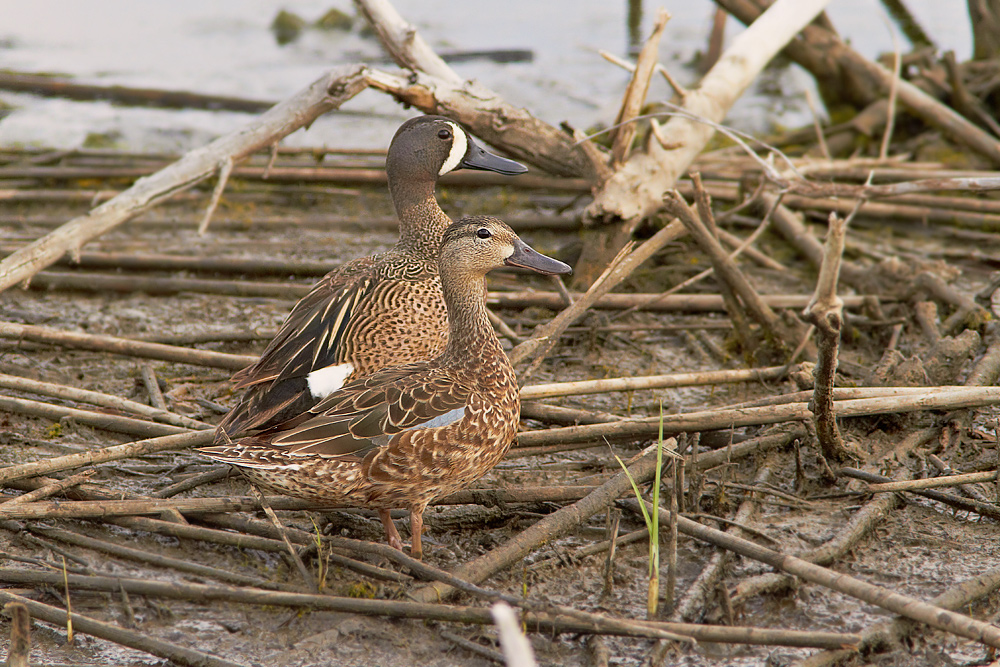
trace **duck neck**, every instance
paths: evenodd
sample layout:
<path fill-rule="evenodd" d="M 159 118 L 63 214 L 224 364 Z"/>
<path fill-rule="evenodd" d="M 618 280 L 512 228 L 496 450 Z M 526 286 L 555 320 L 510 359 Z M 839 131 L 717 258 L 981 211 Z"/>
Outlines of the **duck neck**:
<path fill-rule="evenodd" d="M 486 287 L 485 276 L 460 276 L 446 270 L 440 273 L 443 291 L 448 313 L 449 329 L 449 339 L 441 360 L 446 362 L 462 359 L 468 359 L 470 354 L 478 358 L 488 358 L 492 354 L 497 353 L 505 360 L 506 356 L 489 320 L 486 305 Z"/>
<path fill-rule="evenodd" d="M 451 221 L 438 204 L 435 194 L 436 179 L 431 178 L 421 179 L 394 179 L 390 177 L 389 186 L 391 196 L 400 224 L 400 239 L 396 247 L 403 248 L 436 261 L 442 234 Z"/>

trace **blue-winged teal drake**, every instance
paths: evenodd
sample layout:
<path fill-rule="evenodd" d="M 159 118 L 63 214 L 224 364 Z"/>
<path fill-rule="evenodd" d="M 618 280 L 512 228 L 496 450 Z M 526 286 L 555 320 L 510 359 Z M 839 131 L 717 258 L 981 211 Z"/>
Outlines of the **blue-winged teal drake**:
<path fill-rule="evenodd" d="M 421 557 L 422 513 L 430 501 L 468 486 L 500 462 L 517 432 L 520 403 L 514 372 L 487 316 L 485 276 L 491 269 L 517 265 L 544 274 L 570 273 L 570 266 L 531 250 L 504 222 L 492 217 L 467 217 L 447 228 L 440 246 L 439 273 L 447 309 L 449 337 L 443 352 L 432 360 L 390 367 L 338 389 L 305 413 L 276 428 L 227 445 L 218 445 L 198 450 L 213 459 L 237 466 L 248 478 L 274 491 L 313 500 L 378 509 L 390 544 L 401 549 L 403 545 L 390 517 L 390 508 L 407 508 L 410 512 L 413 556 Z"/>
<path fill-rule="evenodd" d="M 327 274 L 293 309 L 258 361 L 233 375 L 234 389 L 243 392 L 238 402 L 218 425 L 215 442 L 227 442 L 247 432 L 269 428 L 305 411 L 347 381 L 364 377 L 386 366 L 433 358 L 444 348 L 448 331 L 445 305 L 436 268 L 442 231 L 453 221 L 442 211 L 434 195 L 438 177 L 460 168 L 486 170 L 512 175 L 528 171 L 522 164 L 494 155 L 479 147 L 460 125 L 442 116 L 422 116 L 407 121 L 397 131 L 387 152 L 386 169 L 391 197 L 400 223 L 400 240 L 391 250 L 381 254 L 354 260 Z"/>

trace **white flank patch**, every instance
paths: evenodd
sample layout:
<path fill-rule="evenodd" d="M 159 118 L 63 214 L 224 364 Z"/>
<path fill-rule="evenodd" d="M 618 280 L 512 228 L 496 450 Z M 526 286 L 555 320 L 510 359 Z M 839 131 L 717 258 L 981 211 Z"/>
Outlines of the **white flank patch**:
<path fill-rule="evenodd" d="M 452 146 L 448 158 L 442 166 L 439 172 L 439 177 L 455 169 L 464 157 L 468 148 L 468 143 L 466 135 L 463 129 L 456 124 L 449 122 L 453 129 L 453 133 Z"/>
<path fill-rule="evenodd" d="M 346 379 L 355 370 L 351 363 L 343 363 L 322 368 L 309 373 L 307 380 L 309 389 L 313 398 L 322 399 L 342 387 Z"/>

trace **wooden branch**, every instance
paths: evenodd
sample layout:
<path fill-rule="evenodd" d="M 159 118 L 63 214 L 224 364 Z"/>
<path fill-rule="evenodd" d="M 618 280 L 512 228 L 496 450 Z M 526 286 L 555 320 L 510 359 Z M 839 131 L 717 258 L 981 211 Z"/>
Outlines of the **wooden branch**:
<path fill-rule="evenodd" d="M 374 30 L 384 49 L 401 68 L 424 72 L 441 80 L 457 86 L 462 84 L 462 78 L 436 54 L 418 33 L 416 27 L 404 20 L 387 0 L 355 0 L 355 5 Z"/>
<path fill-rule="evenodd" d="M 514 539 L 478 558 L 455 569 L 454 574 L 461 579 L 475 583 L 481 582 L 492 574 L 523 558 L 542 542 L 553 540 L 569 531 L 594 514 L 607 508 L 612 501 L 631 489 L 629 475 L 622 471 L 584 498 L 549 515 L 518 535 Z M 652 478 L 656 467 L 656 450 L 651 448 L 629 465 L 628 472 L 635 483 L 641 484 Z M 435 583 L 412 592 L 413 599 L 426 602 L 446 599 L 456 592 L 455 588 L 439 583 Z"/>
<path fill-rule="evenodd" d="M 837 286 L 847 227 L 847 221 L 830 214 L 825 252 L 814 294 L 803 314 L 804 319 L 812 324 L 816 329 L 818 341 L 818 362 L 814 371 L 814 394 L 809 406 L 814 414 L 814 422 L 820 446 L 825 457 L 839 462 L 861 455 L 860 451 L 853 451 L 846 446 L 840 433 L 833 410 L 835 382 L 841 331 L 843 324 L 843 305 L 837 294 Z"/>
<path fill-rule="evenodd" d="M 915 480 L 869 484 L 867 490 L 872 493 L 919 490 L 923 489 L 953 487 L 965 484 L 994 481 L 997 477 L 997 471 L 993 471 L 959 474 Z"/>
<path fill-rule="evenodd" d="M 893 73 L 878 63 L 869 60 L 846 44 L 832 31 L 818 25 L 810 25 L 803 31 L 805 39 L 799 41 L 814 46 L 809 66 L 799 59 L 806 68 L 818 74 L 820 69 L 829 77 L 831 62 L 845 74 L 864 83 L 859 87 L 869 90 L 873 90 L 880 95 L 888 95 L 893 85 Z M 996 165 L 1000 165 L 1000 143 L 993 137 L 907 80 L 899 80 L 897 89 L 898 101 L 930 126 L 937 128 L 950 138 L 971 148 L 989 159 Z M 751 28 L 767 13 L 758 15 L 758 9 L 753 3 L 740 0 L 715 0 L 745 23 L 752 21 Z"/>
<path fill-rule="evenodd" d="M 57 230 L 0 261 L 0 291 L 28 279 L 66 253 L 77 251 L 87 242 L 176 193 L 188 189 L 215 173 L 222 159 L 240 160 L 311 122 L 327 111 L 336 108 L 365 88 L 364 67 L 353 65 L 331 71 L 303 91 L 273 108 L 247 127 L 215 140 L 209 145 L 191 152 L 179 161 L 151 176 L 139 180 L 131 188 L 85 215 L 70 221 Z"/>
<path fill-rule="evenodd" d="M 133 340 L 118 337 L 70 332 L 42 326 L 26 325 L 9 322 L 0 322 L 0 338 L 51 344 L 69 348 L 90 350 L 181 363 L 220 368 L 233 371 L 241 369 L 255 362 L 257 357 L 249 355 L 236 355 Z"/>
<path fill-rule="evenodd" d="M 0 373 L 0 388 L 59 398 L 132 413 L 156 421 L 189 429 L 197 429 L 212 428 L 212 425 L 172 412 L 155 408 L 133 401 L 115 396 L 68 386 L 38 381 Z"/>
<path fill-rule="evenodd" d="M 573 305 L 563 311 L 549 322 L 536 328 L 529 340 L 513 349 L 508 356 L 515 365 L 526 360 L 529 356 L 536 360 L 543 358 L 555 347 L 562 332 L 580 317 L 601 298 L 605 296 L 644 262 L 670 242 L 681 236 L 682 226 L 675 222 L 666 226 L 637 248 L 610 266 L 603 276 L 596 281 L 585 294 L 576 299 Z"/>
<path fill-rule="evenodd" d="M 816 565 L 802 559 L 777 552 L 731 534 L 704 526 L 684 517 L 678 517 L 679 530 L 688 535 L 795 575 L 809 582 L 829 588 L 938 629 L 1000 649 L 1000 627 L 974 619 L 860 580 L 845 574 Z M 669 511 L 653 507 L 647 502 L 647 511 L 658 511 L 663 522 L 670 521 Z M 622 503 L 638 512 L 638 501 L 628 500 Z"/>
<path fill-rule="evenodd" d="M 207 602 L 222 601 L 237 604 L 273 605 L 298 609 L 313 609 L 365 615 L 491 625 L 493 621 L 488 608 L 395 600 L 355 598 L 264 590 L 258 588 L 195 584 L 123 577 L 91 576 L 71 574 L 67 578 L 74 589 L 116 592 L 123 586 L 130 594 Z M 853 644 L 857 636 L 847 633 L 819 632 L 747 627 L 734 627 L 628 620 L 594 614 L 584 614 L 590 620 L 580 620 L 560 614 L 525 612 L 522 619 L 529 630 L 537 632 L 590 633 L 654 638 L 685 633 L 698 640 L 723 643 L 762 644 L 831 648 Z M 62 573 L 0 567 L 0 581 L 14 584 L 53 585 L 62 584 Z M 58 609 L 64 620 L 66 611 Z M 0 595 L 12 595 L 0 590 Z"/>
<path fill-rule="evenodd" d="M 445 115 L 461 123 L 478 137 L 503 150 L 515 159 L 527 162 L 553 175 L 585 179 L 595 182 L 592 163 L 582 148 L 575 145 L 570 135 L 536 118 L 526 109 L 511 106 L 496 93 L 473 81 L 458 84 L 450 83 L 422 72 L 416 72 L 410 75 L 399 75 L 372 70 L 367 73 L 368 85 L 391 95 L 401 102 L 415 107 L 426 113 Z"/>
<path fill-rule="evenodd" d="M 1000 520 L 1000 508 L 996 504 L 977 500 L 930 489 L 911 490 L 912 493 L 931 499 L 957 509 L 976 513 L 994 520 Z M 843 468 L 838 471 L 839 475 L 860 479 L 871 484 L 891 483 L 896 481 L 891 478 L 851 468 Z"/>
<path fill-rule="evenodd" d="M 783 322 L 771 308 L 767 305 L 746 278 L 744 274 L 718 241 L 708 230 L 708 221 L 704 220 L 686 203 L 676 191 L 670 191 L 664 196 L 663 204 L 669 214 L 679 218 L 702 250 L 710 257 L 717 277 L 727 285 L 739 299 L 749 316 L 767 332 L 769 337 L 789 350 L 794 349 L 795 343 L 802 338 L 804 331 Z"/>
<path fill-rule="evenodd" d="M 58 457 L 0 468 L 0 487 L 12 481 L 117 460 L 158 452 L 212 444 L 215 429 L 206 430 L 159 437 Z"/>
<path fill-rule="evenodd" d="M 711 371 L 687 373 L 680 373 L 641 377 L 608 378 L 597 380 L 542 384 L 522 387 L 520 394 L 521 400 L 536 400 L 546 398 L 624 391 L 749 382 L 772 382 L 781 379 L 796 369 L 787 365 L 755 369 Z"/>
<path fill-rule="evenodd" d="M 834 402 L 834 412 L 838 418 L 930 410 L 952 409 L 1000 404 L 1000 387 L 969 388 L 965 387 L 939 388 L 916 388 L 916 393 L 896 392 L 891 395 L 868 394 L 875 397 L 850 399 Z M 805 402 L 759 408 L 725 408 L 662 416 L 664 432 L 674 433 L 722 429 L 791 421 L 812 420 L 813 414 Z M 585 442 L 598 442 L 604 439 L 631 440 L 653 437 L 659 430 L 660 417 L 623 421 L 604 424 L 559 428 L 518 434 L 518 446 L 538 446 L 556 443 Z"/>
<path fill-rule="evenodd" d="M 491 609 L 491 614 L 494 620 L 505 659 L 508 665 L 519 667 L 537 667 L 538 664 L 534 657 L 534 653 L 529 642 L 521 631 L 518 617 L 514 610 L 503 601 L 494 603 Z"/>
<path fill-rule="evenodd" d="M 606 293 L 607 285 L 603 285 L 596 293 L 569 292 L 574 299 L 574 309 L 582 309 L 577 304 L 583 302 L 590 308 L 609 310 L 623 310 L 632 308 L 657 312 L 724 312 L 724 303 L 719 295 L 695 294 L 671 295 L 662 299 L 660 294 L 648 293 Z M 556 292 L 488 292 L 487 299 L 489 305 L 504 308 L 521 308 L 536 306 L 557 310 L 562 309 L 562 300 Z M 809 297 L 804 295 L 762 295 L 761 299 L 768 307 L 776 309 L 801 309 L 807 306 Z M 651 237 L 647 243 L 656 239 L 656 243 L 648 247 L 640 246 L 636 252 L 642 251 L 645 256 L 653 255 L 659 248 L 682 235 L 681 226 L 677 224 L 664 228 L 662 237 Z M 611 277 L 615 284 L 621 283 L 618 277 L 621 272 L 635 270 L 633 264 L 641 263 L 642 256 L 632 258 L 615 272 Z M 852 295 L 843 297 L 846 308 L 859 308 L 869 296 Z M 888 301 L 892 300 L 881 295 L 879 298 Z M 573 312 L 577 317 L 583 313 Z"/>
<path fill-rule="evenodd" d="M 612 127 L 612 167 L 616 168 L 622 164 L 630 152 L 637 129 L 633 119 L 638 116 L 646 98 L 652 76 L 658 59 L 659 43 L 667 23 L 672 16 L 667 11 L 661 8 L 657 13 L 650 37 L 646 41 L 637 58 L 637 63 L 625 92 L 621 106 Z"/>
<path fill-rule="evenodd" d="M 778 0 L 756 21 L 736 39 L 720 60 L 704 78 L 698 88 L 688 91 L 683 107 L 689 114 L 718 123 L 765 66 L 786 44 L 828 4 L 828 0 Z M 664 140 L 677 148 L 668 151 L 657 141 L 649 141 L 646 152 L 635 152 L 611 178 L 601 185 L 586 213 L 589 218 L 625 221 L 646 217 L 660 208 L 663 196 L 702 150 L 715 131 L 711 126 L 684 117 L 673 117 L 661 128 Z"/>
<path fill-rule="evenodd" d="M 68 418 L 80 424 L 109 431 L 140 437 L 150 437 L 191 432 L 187 428 L 87 410 L 78 409 L 31 400 L 4 396 L 0 396 L 0 411 L 39 417 L 58 422 L 64 418 Z"/>
<path fill-rule="evenodd" d="M 135 631 L 121 628 L 116 625 L 100 621 L 19 596 L 4 590 L 0 590 L 0 602 L 18 602 L 28 609 L 32 617 L 60 626 L 65 624 L 70 618 L 75 630 L 166 659 L 190 667 L 242 667 L 244 666 L 203 652 L 163 641 Z M 59 578 L 57 585 L 62 582 L 62 574 L 56 573 Z M 73 577 L 80 575 L 67 575 Z"/>

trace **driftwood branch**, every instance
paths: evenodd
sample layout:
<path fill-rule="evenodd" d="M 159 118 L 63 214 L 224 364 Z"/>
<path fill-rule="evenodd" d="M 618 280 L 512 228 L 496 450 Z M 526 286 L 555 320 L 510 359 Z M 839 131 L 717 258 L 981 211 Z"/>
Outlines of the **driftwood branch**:
<path fill-rule="evenodd" d="M 660 209 L 663 195 L 674 186 L 678 178 L 702 150 L 715 131 L 712 127 L 686 117 L 673 117 L 660 129 L 664 141 L 673 148 L 668 150 L 658 141 L 649 141 L 645 152 L 635 152 L 616 173 L 601 186 L 586 213 L 590 218 L 628 221 L 645 217 Z M 683 107 L 687 113 L 718 123 L 771 59 L 828 4 L 828 0 L 777 0 L 763 16 L 738 37 L 703 80 L 698 88 L 688 91 Z"/>
<path fill-rule="evenodd" d="M 238 161 L 308 124 L 327 111 L 338 107 L 366 87 L 363 66 L 354 65 L 331 71 L 298 94 L 276 106 L 247 127 L 222 137 L 204 147 L 191 152 L 179 161 L 151 176 L 139 180 L 129 189 L 85 215 L 72 220 L 53 232 L 0 261 L 0 291 L 31 278 L 37 272 L 55 262 L 62 254 L 76 252 L 86 243 L 150 207 L 205 180 L 217 171 L 222 160 Z"/>
<path fill-rule="evenodd" d="M 782 554 L 731 534 L 704 526 L 684 517 L 678 517 L 678 527 L 681 532 L 795 575 L 809 582 L 833 589 L 938 629 L 985 644 L 1000 649 L 1000 627 L 915 599 L 808 562 L 796 557 Z M 670 520 L 669 511 L 647 504 L 647 511 L 659 511 L 662 523 Z M 638 501 L 623 501 L 626 506 L 638 511 Z"/>

